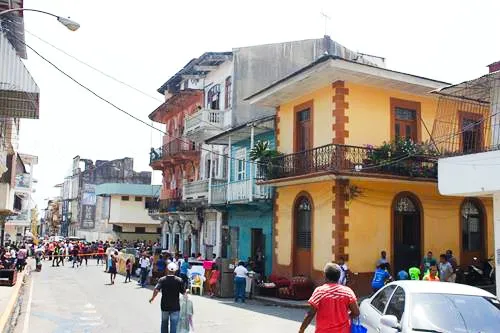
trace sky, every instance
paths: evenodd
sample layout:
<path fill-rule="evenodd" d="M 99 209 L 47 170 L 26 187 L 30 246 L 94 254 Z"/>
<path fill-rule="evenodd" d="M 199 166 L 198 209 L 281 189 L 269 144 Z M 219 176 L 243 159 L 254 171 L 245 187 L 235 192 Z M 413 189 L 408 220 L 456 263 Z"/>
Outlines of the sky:
<path fill-rule="evenodd" d="M 327 1 L 323 0 L 291 1 L 254 0 L 250 2 L 192 0 L 188 1 L 150 0 L 146 1 L 114 0 L 24 0 L 24 7 L 38 9 L 71 18 L 82 26 L 76 33 L 66 29 L 50 16 L 29 12 L 25 12 L 26 43 L 66 72 L 96 92 L 140 119 L 150 122 L 147 116 L 164 100 L 156 90 L 190 60 L 208 51 L 228 51 L 236 47 L 323 37 L 325 33 L 325 20 L 321 13 L 328 15 L 326 32 L 334 40 L 355 51 L 386 57 L 387 68 L 457 84 L 487 73 L 486 65 L 500 59 L 499 28 L 496 15 L 500 12 L 500 1 L 425 0 L 417 1 Z M 69 173 L 74 155 L 84 158 L 109 160 L 132 156 L 136 171 L 149 170 L 149 148 L 161 146 L 161 134 L 134 120 L 101 101 L 65 77 L 29 50 L 25 63 L 41 90 L 40 119 L 21 121 L 20 152 L 39 156 L 39 164 L 34 170 L 34 177 L 38 180 L 34 199 L 43 209 L 44 199 L 59 194 L 54 185 L 62 182 Z M 150 95 L 146 96 L 95 72 L 37 39 L 31 33 L 108 74 Z M 161 184 L 161 175 L 155 172 L 152 183 Z"/>

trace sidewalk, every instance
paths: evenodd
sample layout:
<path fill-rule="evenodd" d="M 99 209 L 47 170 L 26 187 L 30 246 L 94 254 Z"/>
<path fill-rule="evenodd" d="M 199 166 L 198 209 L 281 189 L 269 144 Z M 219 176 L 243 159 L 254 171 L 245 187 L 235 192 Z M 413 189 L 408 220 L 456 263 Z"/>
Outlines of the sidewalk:
<path fill-rule="evenodd" d="M 22 271 L 24 272 L 18 273 L 17 278 L 16 284 L 13 286 L 0 286 L 0 332 L 4 332 L 5 328 L 14 309 L 22 286 L 26 270 Z"/>
<path fill-rule="evenodd" d="M 251 298 L 253 299 L 263 303 L 266 304 L 274 305 L 283 307 L 292 308 L 307 309 L 309 306 L 307 300 L 302 300 L 302 301 L 283 299 L 272 297 L 268 297 L 255 295 Z"/>

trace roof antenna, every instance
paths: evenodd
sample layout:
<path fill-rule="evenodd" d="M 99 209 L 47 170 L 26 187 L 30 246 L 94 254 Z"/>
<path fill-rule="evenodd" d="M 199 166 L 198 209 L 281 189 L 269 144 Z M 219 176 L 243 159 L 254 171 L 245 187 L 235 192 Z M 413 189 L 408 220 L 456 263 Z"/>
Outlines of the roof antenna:
<path fill-rule="evenodd" d="M 320 11 L 321 16 L 323 16 L 324 20 L 324 28 L 325 26 L 324 36 L 325 36 L 329 35 L 327 33 L 327 25 L 329 20 L 331 20 L 331 17 L 326 14 L 322 11 L 321 13 Z"/>

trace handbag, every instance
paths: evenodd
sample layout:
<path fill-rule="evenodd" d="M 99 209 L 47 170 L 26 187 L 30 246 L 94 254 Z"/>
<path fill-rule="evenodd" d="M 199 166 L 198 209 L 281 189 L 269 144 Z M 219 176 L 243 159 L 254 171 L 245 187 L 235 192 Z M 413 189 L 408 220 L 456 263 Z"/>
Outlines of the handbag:
<path fill-rule="evenodd" d="M 351 326 L 351 333 L 367 333 L 367 328 L 360 324 L 359 316 L 357 319 L 352 321 Z"/>

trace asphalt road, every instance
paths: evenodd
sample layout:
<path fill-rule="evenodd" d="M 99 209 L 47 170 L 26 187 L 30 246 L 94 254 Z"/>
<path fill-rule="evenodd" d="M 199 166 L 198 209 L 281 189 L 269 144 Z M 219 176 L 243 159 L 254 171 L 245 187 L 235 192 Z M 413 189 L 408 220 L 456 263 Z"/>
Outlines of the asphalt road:
<path fill-rule="evenodd" d="M 151 304 L 147 303 L 153 290 L 139 287 L 135 282 L 125 284 L 123 276 L 118 275 L 115 285 L 109 285 L 109 275 L 103 272 L 103 266 L 96 266 L 94 259 L 89 261 L 89 266 L 72 269 L 70 265 L 62 267 L 50 267 L 49 262 L 44 262 L 42 272 L 33 272 L 24 288 L 19 315 L 13 333 L 60 333 L 123 332 L 144 333 L 160 331 L 160 296 Z M 204 297 L 192 296 L 195 311 L 194 320 L 196 332 L 238 333 L 251 332 L 297 332 L 304 315 L 304 310 L 264 305 L 258 302 L 249 301 L 245 305 L 233 303 L 230 299 L 212 299 Z M 313 332 L 314 328 L 310 327 L 307 332 Z"/>

